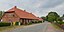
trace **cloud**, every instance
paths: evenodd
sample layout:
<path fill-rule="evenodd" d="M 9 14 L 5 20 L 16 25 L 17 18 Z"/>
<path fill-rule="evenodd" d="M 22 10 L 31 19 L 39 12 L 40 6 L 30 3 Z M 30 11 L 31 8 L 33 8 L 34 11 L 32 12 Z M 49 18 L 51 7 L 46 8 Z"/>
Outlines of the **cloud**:
<path fill-rule="evenodd" d="M 43 6 L 41 7 L 45 8 L 49 8 L 54 7 L 58 5 L 59 5 L 64 2 L 64 0 L 50 0 L 46 1 L 43 5 L 42 3 Z"/>
<path fill-rule="evenodd" d="M 5 0 L 7 1 L 3 0 L 0 0 L 0 5 L 1 3 L 0 8 L 0 10 L 7 10 L 13 7 L 14 6 L 18 6 L 18 8 L 27 10 L 27 11 L 31 13 L 31 12 L 37 16 L 46 16 L 50 11 L 54 11 L 58 13 L 59 15 L 63 15 L 64 13 L 64 0 Z"/>

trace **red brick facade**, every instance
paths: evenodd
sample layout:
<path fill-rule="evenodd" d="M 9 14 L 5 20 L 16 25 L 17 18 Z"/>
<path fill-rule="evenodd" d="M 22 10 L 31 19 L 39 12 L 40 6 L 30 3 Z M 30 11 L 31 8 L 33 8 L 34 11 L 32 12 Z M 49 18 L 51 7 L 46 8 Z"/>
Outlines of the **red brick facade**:
<path fill-rule="evenodd" d="M 31 13 L 26 12 L 26 11 L 18 9 L 16 6 L 6 12 L 4 14 L 2 18 L 3 21 L 6 22 L 18 22 L 16 21 L 23 23 L 21 24 L 26 24 L 31 21 L 34 20 L 39 20 L 39 18 L 38 18 L 34 15 Z"/>
<path fill-rule="evenodd" d="M 10 22 L 19 21 L 20 18 L 13 12 L 9 12 L 11 13 L 4 13 L 3 17 L 2 18 L 3 21 Z"/>

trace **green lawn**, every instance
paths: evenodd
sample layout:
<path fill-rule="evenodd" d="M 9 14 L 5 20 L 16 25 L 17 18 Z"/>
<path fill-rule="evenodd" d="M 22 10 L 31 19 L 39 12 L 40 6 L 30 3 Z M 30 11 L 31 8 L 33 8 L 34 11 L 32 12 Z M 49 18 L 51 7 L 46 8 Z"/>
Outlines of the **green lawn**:
<path fill-rule="evenodd" d="M 52 24 L 55 28 L 63 31 L 64 32 L 64 30 L 55 24 L 52 23 Z"/>
<path fill-rule="evenodd" d="M 55 28 L 60 29 L 62 29 L 60 27 L 55 24 L 52 24 Z"/>

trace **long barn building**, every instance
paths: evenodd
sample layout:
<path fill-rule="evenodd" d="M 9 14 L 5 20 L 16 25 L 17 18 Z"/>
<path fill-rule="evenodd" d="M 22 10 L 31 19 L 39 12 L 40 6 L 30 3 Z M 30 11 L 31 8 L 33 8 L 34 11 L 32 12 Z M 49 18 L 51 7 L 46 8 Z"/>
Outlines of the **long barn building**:
<path fill-rule="evenodd" d="M 27 24 L 32 21 L 42 21 L 43 19 L 37 17 L 31 13 L 27 12 L 24 10 L 19 9 L 15 6 L 9 10 L 5 12 L 2 18 L 2 21 L 5 22 L 9 22 L 13 23 L 17 22 L 21 23 L 18 25 L 23 24 Z"/>

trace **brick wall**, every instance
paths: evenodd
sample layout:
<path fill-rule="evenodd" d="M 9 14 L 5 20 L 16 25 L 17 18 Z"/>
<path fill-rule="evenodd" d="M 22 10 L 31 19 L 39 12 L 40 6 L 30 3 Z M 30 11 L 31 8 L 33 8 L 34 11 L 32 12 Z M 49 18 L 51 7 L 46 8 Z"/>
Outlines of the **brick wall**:
<path fill-rule="evenodd" d="M 19 17 L 13 12 L 14 13 L 4 13 L 3 18 L 2 16 L 2 21 L 6 22 L 10 22 L 19 21 Z"/>

